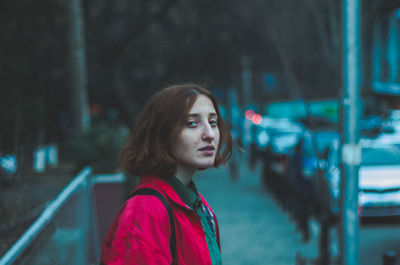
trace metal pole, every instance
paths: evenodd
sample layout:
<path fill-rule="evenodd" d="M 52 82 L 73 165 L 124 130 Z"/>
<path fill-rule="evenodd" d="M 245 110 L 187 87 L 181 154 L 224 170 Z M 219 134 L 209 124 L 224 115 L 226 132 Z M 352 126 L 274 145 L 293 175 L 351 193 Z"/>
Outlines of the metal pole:
<path fill-rule="evenodd" d="M 343 139 L 342 154 L 341 209 L 341 241 L 341 265 L 358 265 L 358 171 L 361 160 L 361 151 L 359 146 L 358 123 L 360 115 L 359 89 L 360 85 L 360 0 L 343 0 L 343 25 L 344 41 L 343 45 L 344 57 L 343 78 L 344 86 L 344 90 L 342 102 L 343 106 Z"/>

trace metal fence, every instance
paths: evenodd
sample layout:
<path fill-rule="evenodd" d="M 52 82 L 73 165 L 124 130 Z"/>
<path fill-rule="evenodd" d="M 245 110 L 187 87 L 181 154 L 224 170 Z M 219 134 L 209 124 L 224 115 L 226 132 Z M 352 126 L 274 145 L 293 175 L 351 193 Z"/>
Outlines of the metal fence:
<path fill-rule="evenodd" d="M 57 198 L 50 203 L 38 218 L 31 226 L 8 251 L 0 260 L 0 265 L 21 264 L 39 265 L 70 264 L 98 264 L 100 249 L 98 236 L 97 221 L 95 214 L 95 202 L 92 191 L 91 186 L 90 176 L 92 172 L 91 168 L 87 167 L 80 172 L 63 191 L 59 194 Z"/>

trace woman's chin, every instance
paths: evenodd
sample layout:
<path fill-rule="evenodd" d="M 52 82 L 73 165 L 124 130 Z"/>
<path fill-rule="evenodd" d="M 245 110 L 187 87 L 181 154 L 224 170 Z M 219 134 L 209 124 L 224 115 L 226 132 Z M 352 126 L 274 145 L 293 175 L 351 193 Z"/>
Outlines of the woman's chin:
<path fill-rule="evenodd" d="M 206 165 L 202 165 L 197 168 L 199 170 L 205 170 L 214 166 L 214 164 L 208 164 Z"/>

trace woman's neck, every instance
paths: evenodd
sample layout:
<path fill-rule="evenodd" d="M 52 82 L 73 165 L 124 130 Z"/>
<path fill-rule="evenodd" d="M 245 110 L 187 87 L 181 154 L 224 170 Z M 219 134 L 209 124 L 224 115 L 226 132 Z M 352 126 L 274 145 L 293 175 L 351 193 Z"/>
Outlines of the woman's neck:
<path fill-rule="evenodd" d="M 175 175 L 176 178 L 180 180 L 183 184 L 187 186 L 191 181 L 196 170 L 191 167 L 187 167 L 179 165 L 178 165 L 176 174 Z"/>

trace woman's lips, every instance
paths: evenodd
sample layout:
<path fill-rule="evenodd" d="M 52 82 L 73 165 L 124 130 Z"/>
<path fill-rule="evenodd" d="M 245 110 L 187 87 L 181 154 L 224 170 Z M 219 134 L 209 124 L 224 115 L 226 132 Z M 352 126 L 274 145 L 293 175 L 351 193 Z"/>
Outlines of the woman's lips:
<path fill-rule="evenodd" d="M 215 150 L 214 146 L 210 145 L 203 147 L 198 150 L 201 151 L 204 155 L 208 156 L 212 156 L 213 155 Z"/>

